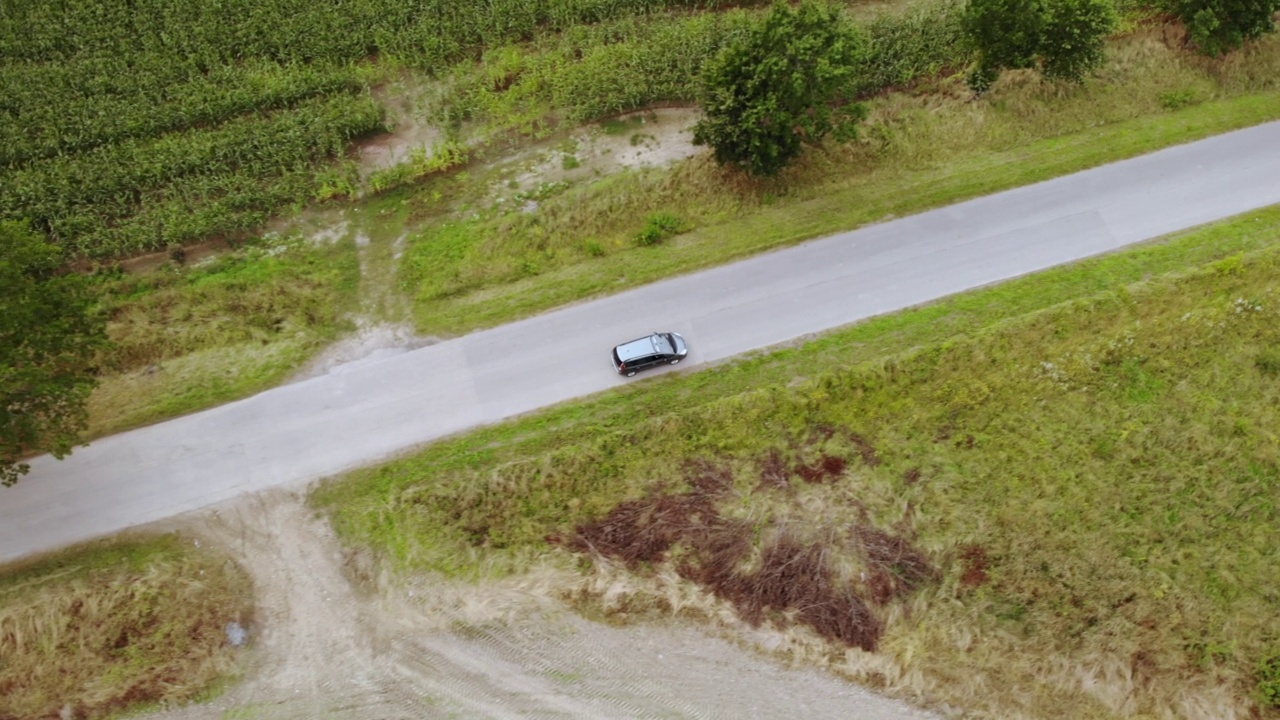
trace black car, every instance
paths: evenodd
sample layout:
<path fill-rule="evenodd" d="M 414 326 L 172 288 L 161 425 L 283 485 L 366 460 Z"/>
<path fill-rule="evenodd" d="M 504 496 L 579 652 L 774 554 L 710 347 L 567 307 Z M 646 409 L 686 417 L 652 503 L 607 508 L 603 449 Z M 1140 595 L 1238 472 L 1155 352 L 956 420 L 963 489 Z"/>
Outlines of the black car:
<path fill-rule="evenodd" d="M 630 377 L 635 375 L 637 371 L 661 364 L 677 364 L 688 355 L 688 348 L 682 336 L 675 333 L 654 333 L 648 336 L 617 345 L 612 352 L 612 362 L 618 373 Z"/>

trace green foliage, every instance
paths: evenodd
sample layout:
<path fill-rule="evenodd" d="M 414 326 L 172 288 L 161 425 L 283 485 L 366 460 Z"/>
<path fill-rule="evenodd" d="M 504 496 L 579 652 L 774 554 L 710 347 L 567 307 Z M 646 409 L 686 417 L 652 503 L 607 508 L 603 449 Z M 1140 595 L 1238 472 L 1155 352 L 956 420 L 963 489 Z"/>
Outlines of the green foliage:
<path fill-rule="evenodd" d="M 540 29 L 563 30 L 573 26 L 672 9 L 707 9 L 720 5 L 709 0 L 495 0 L 491 2 L 459 4 L 453 0 L 356 0 L 338 6 L 301 0 L 229 0 L 215 4 L 149 0 L 125 4 L 102 2 L 69 3 L 58 0 L 37 0 L 9 5 L 0 19 L 0 59 L 38 62 L 61 61 L 85 55 L 128 57 L 147 52 L 164 53 L 207 69 L 247 59 L 265 59 L 286 64 L 324 62 L 348 63 L 363 60 L 376 53 L 392 56 L 403 62 L 431 69 L 480 48 L 532 37 Z"/>
<path fill-rule="evenodd" d="M 955 0 L 943 0 L 939 2 L 915 4 L 903 13 L 885 13 L 864 26 L 868 46 L 856 64 L 857 68 L 851 79 L 851 92 L 858 95 L 872 94 L 922 78 L 938 74 L 950 67 L 962 65 L 969 52 L 962 29 L 963 5 Z"/>
<path fill-rule="evenodd" d="M 1194 104 L 1200 100 L 1196 91 L 1189 89 L 1183 89 L 1162 93 L 1159 98 L 1161 106 L 1169 110 L 1177 110 Z"/>
<path fill-rule="evenodd" d="M 5 5 L 0 24 L 0 113 L 15 121 L 0 123 L 0 190 L 0 218 L 27 219 L 70 252 L 96 258 L 117 256 L 254 230 L 282 206 L 353 193 L 349 175 L 325 168 L 356 137 L 382 129 L 378 105 L 358 94 L 372 74 L 362 63 L 375 58 L 434 71 L 487 47 L 527 40 L 543 29 L 560 30 L 674 8 L 701 9 L 712 5 L 704 0 L 507 0 L 459 4 L 450 0 L 356 0 L 338 5 L 297 0 L 229 0 L 211 5 L 158 0 L 124 3 L 36 0 Z M 413 168 L 375 178 L 384 189 L 435 171 L 416 161 Z M 336 112 L 317 118 L 318 108 L 328 102 Z M 209 146 L 230 131 L 230 145 Z M 518 57 L 504 72 L 520 72 Z"/>
<path fill-rule="evenodd" d="M 0 217 L 28 217 L 71 252 L 96 257 L 108 257 L 189 242 L 211 234 L 245 229 L 285 202 L 309 196 L 313 181 L 309 167 L 316 161 L 341 155 L 350 140 L 382 127 L 382 109 L 364 94 L 342 94 L 312 99 L 285 110 L 239 117 L 210 129 L 201 128 L 147 139 L 130 139 L 0 173 Z"/>
<path fill-rule="evenodd" d="M 402 261 L 400 273 L 407 287 L 411 288 L 418 300 L 434 300 L 457 294 L 472 286 L 474 281 L 467 272 L 467 259 L 481 247 L 482 231 L 476 223 L 448 223 L 428 228 L 411 239 Z"/>
<path fill-rule="evenodd" d="M 159 53 L 131 57 L 83 57 L 63 63 L 24 63 L 0 64 L 0 87 L 5 88 L 6 105 L 17 110 L 20 121 L 0 124 L 0 166 L 13 168 L 36 160 L 65 156 L 128 139 L 145 138 L 198 126 L 214 126 L 240 115 L 284 109 L 318 96 L 356 93 L 362 87 L 352 68 L 344 66 L 301 65 L 289 66 L 258 60 L 213 68 L 206 73 L 180 59 Z"/>
<path fill-rule="evenodd" d="M 105 340 L 103 320 L 92 310 L 92 297 L 82 276 L 60 272 L 62 253 L 21 222 L 0 221 L 0 484 L 11 485 L 29 468 L 20 460 L 30 452 L 47 451 L 60 458 L 70 453 L 86 423 L 85 402 L 95 383 L 95 359 Z"/>
<path fill-rule="evenodd" d="M 597 25 L 571 27 L 560 34 L 543 36 L 529 46 L 501 48 L 485 54 L 486 65 L 478 71 L 465 64 L 454 69 L 450 90 L 438 113 L 440 121 L 484 120 L 495 130 L 511 128 L 536 136 L 546 135 L 554 128 L 553 113 L 564 122 L 582 122 L 631 110 L 660 101 L 693 101 L 696 76 L 705 61 L 745 28 L 751 16 L 742 10 L 687 16 L 660 16 L 627 18 Z M 611 120 L 605 122 L 605 132 L 626 132 L 625 121 Z"/>
<path fill-rule="evenodd" d="M 582 122 L 662 102 L 696 101 L 699 74 L 726 44 L 745 38 L 750 28 L 758 24 L 757 13 L 732 9 L 719 13 L 626 18 L 596 25 L 573 27 L 557 35 L 542 36 L 526 46 L 502 48 L 486 53 L 480 70 L 464 64 L 455 68 L 436 119 L 442 122 L 480 121 L 493 131 L 512 129 L 539 137 L 548 134 L 562 123 Z M 952 0 L 916 4 L 907 12 L 881 14 L 866 25 L 867 51 L 859 55 L 841 93 L 848 97 L 867 96 L 964 63 L 968 54 L 959 25 L 962 5 Z M 627 120 L 607 119 L 601 125 L 606 134 L 633 134 L 641 118 Z"/>
<path fill-rule="evenodd" d="M 1210 56 L 1218 56 L 1242 47 L 1245 42 L 1275 31 L 1275 15 L 1280 9 L 1280 0 L 1162 0 L 1161 5 L 1179 17 L 1187 27 L 1192 40 L 1200 51 Z"/>
<path fill-rule="evenodd" d="M 1045 76 L 1051 79 L 1082 81 L 1087 73 L 1101 66 L 1104 60 L 1104 40 L 1117 26 L 1118 20 L 1112 0 L 1050 0 L 1045 7 L 1045 17 L 1040 48 L 1041 68 Z"/>
<path fill-rule="evenodd" d="M 1100 66 L 1104 59 L 1104 39 L 1119 23 L 1111 0 L 972 0 L 966 8 L 963 23 L 965 34 L 979 53 L 978 63 L 969 76 L 970 87 L 978 93 L 989 88 L 1001 70 L 1038 67 L 1048 78 L 1081 81 L 1088 72 Z"/>
<path fill-rule="evenodd" d="M 471 151 L 457 142 L 449 141 L 436 146 L 415 148 L 411 153 L 409 161 L 378 170 L 370 175 L 368 182 L 370 191 L 376 194 L 394 189 L 432 175 L 452 170 L 464 164 L 470 159 Z"/>
<path fill-rule="evenodd" d="M 644 226 L 636 237 L 637 244 L 641 246 L 650 246 L 658 244 L 663 240 L 682 231 L 683 222 L 678 216 L 667 212 L 658 212 L 647 217 Z"/>
<path fill-rule="evenodd" d="M 963 22 L 963 31 L 979 52 L 979 68 L 984 72 L 1006 68 L 1014 69 L 1032 67 L 1041 45 L 1045 19 L 1044 0 L 970 0 L 966 7 Z"/>
<path fill-rule="evenodd" d="M 1259 662 L 1256 673 L 1257 681 L 1257 692 L 1260 702 L 1264 707 L 1273 708 L 1280 708 L 1280 655 L 1272 655 Z"/>
<path fill-rule="evenodd" d="M 694 143 L 711 145 L 718 163 L 737 165 L 756 175 L 773 176 L 800 154 L 803 143 L 817 144 L 830 134 L 842 141 L 855 137 L 857 124 L 867 115 L 865 107 L 842 95 L 865 49 L 864 36 L 847 25 L 838 9 L 807 0 L 796 9 L 779 2 L 758 26 L 720 53 L 704 71 L 700 101 L 706 116 L 694 128 Z"/>

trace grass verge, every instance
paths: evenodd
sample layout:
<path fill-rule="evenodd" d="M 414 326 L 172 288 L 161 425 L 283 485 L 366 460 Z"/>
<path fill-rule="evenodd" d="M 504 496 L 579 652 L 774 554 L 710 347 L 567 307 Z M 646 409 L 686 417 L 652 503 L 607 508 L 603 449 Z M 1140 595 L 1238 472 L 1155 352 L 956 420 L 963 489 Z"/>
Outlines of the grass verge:
<path fill-rule="evenodd" d="M 101 274 L 99 298 L 109 319 L 108 330 L 113 346 L 103 364 L 109 369 L 90 399 L 89 436 L 96 437 L 244 397 L 278 383 L 350 325 L 347 313 L 357 292 L 360 272 L 355 243 L 348 239 L 328 244 L 310 242 L 300 237 L 268 237 L 235 251 L 189 267 L 171 263 L 155 271 L 132 275 L 112 271 Z"/>
<path fill-rule="evenodd" d="M 799 656 L 896 692 L 994 717 L 1117 717 L 1267 712 L 1261 698 L 1277 651 L 1277 561 L 1270 539 L 1280 501 L 1280 415 L 1280 208 L 1273 208 L 1154 243 L 860 324 L 799 347 L 684 376 L 658 379 L 436 444 L 410 459 L 358 472 L 316 491 L 347 541 L 374 547 L 403 570 L 481 577 L 517 572 L 536 563 L 623 563 L 655 587 L 675 577 L 736 609 L 742 622 L 792 629 L 784 646 Z M 671 594 L 653 589 L 651 601 L 672 610 Z"/>
<path fill-rule="evenodd" d="M 253 596 L 248 576 L 225 558 L 197 549 L 171 535 L 139 541 L 124 541 L 73 549 L 31 564 L 6 568 L 0 579 L 0 718 L 76 717 L 92 720 L 161 704 L 180 703 L 207 696 L 236 669 L 236 652 L 227 641 L 226 626 L 231 622 L 249 625 Z"/>
<path fill-rule="evenodd" d="M 1213 62 L 1171 49 L 1163 39 L 1168 27 L 1146 27 L 1113 42 L 1109 67 L 1083 86 L 1051 84 L 1030 73 L 1009 73 L 984 99 L 974 100 L 959 77 L 938 79 L 876 99 L 860 142 L 817 148 L 775 182 L 750 181 L 718 168 L 705 155 L 667 170 L 633 171 L 584 183 L 557 182 L 508 198 L 494 178 L 482 172 L 432 180 L 411 200 L 416 215 L 440 221 L 410 238 L 401 279 L 415 296 L 415 322 L 422 333 L 448 336 L 507 322 L 571 302 L 711 266 L 815 237 L 1043 180 L 1279 118 L 1280 41 L 1270 38 L 1251 47 L 1247 58 Z M 650 217 L 659 212 L 671 213 L 687 232 L 649 247 L 635 241 Z"/>

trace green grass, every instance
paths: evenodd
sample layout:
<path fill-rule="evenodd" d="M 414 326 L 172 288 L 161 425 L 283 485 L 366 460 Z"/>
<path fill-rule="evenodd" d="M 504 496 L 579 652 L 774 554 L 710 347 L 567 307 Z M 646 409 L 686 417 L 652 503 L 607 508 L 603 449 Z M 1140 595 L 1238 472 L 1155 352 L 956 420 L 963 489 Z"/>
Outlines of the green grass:
<path fill-rule="evenodd" d="M 1270 542 L 1280 487 L 1280 388 L 1270 367 L 1280 340 L 1280 208 L 1272 208 L 1161 241 L 863 323 L 802 346 L 723 365 L 714 370 L 653 380 L 436 444 L 409 459 L 357 472 L 314 494 L 348 542 L 372 546 L 403 570 L 488 578 L 543 563 L 569 563 L 569 553 L 548 541 L 665 482 L 679 490 L 685 460 L 699 458 L 729 465 L 736 490 L 721 512 L 754 523 L 763 538 L 782 530 L 828 541 L 855 519 L 910 534 L 942 570 L 939 578 L 902 603 L 878 609 L 887 628 L 875 661 L 832 649 L 809 655 L 852 677 L 994 717 L 1116 717 L 1159 713 L 1182 702 L 1249 710 L 1276 632 L 1278 562 Z M 798 485 L 791 496 L 756 489 L 755 469 L 771 450 L 792 462 L 806 462 L 815 449 L 848 458 L 850 469 L 831 485 Z M 859 462 L 860 447 L 838 438 L 812 446 L 813 431 L 825 425 L 847 429 L 875 448 L 880 464 Z"/>
<path fill-rule="evenodd" d="M 65 706 L 78 718 L 103 718 L 161 703 L 205 698 L 237 670 L 234 650 L 226 643 L 224 628 L 229 621 L 250 622 L 252 609 L 252 590 L 247 576 L 222 556 L 200 550 L 172 535 L 138 541 L 120 540 L 74 548 L 35 562 L 5 568 L 0 578 L 0 666 L 0 717 L 56 717 Z"/>
<path fill-rule="evenodd" d="M 534 212 L 495 198 L 483 172 L 438 179 L 419 192 L 414 215 L 448 219 L 450 239 L 471 238 L 460 246 L 432 228 L 411 236 L 404 280 L 416 297 L 415 322 L 424 334 L 454 335 L 532 315 L 560 305 L 716 265 L 811 238 L 1043 180 L 1182 143 L 1280 118 L 1280 39 L 1267 38 L 1236 59 L 1211 61 L 1166 47 L 1157 27 L 1142 27 L 1112 43 L 1108 68 L 1082 86 L 1049 84 L 1028 73 L 1009 73 L 983 100 L 973 101 L 959 76 L 929 81 L 911 91 L 876 98 L 860 142 L 816 148 L 777 181 L 748 181 L 702 157 L 670 169 L 626 172 L 585 184 L 558 185 L 540 196 Z M 656 211 L 681 217 L 688 232 L 658 248 L 636 247 L 633 240 Z M 628 132 L 618 120 L 605 125 L 604 132 Z M 447 207 L 429 198 L 450 197 Z M 1170 111 L 1171 92 L 1180 99 Z"/>
<path fill-rule="evenodd" d="M 101 302 L 110 319 L 108 329 L 113 346 L 104 360 L 108 370 L 90 400 L 90 436 L 102 435 L 236 399 L 275 385 L 349 326 L 348 311 L 358 289 L 360 272 L 355 245 L 350 239 L 322 246 L 295 237 L 260 240 L 242 249 L 190 267 L 169 265 L 155 271 L 136 274 L 104 274 L 99 287 Z"/>

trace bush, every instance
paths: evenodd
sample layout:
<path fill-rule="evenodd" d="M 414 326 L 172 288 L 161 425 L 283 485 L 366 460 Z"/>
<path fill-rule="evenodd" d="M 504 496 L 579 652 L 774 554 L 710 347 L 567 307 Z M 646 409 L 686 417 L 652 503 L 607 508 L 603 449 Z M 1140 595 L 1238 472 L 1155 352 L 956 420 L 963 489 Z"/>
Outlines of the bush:
<path fill-rule="evenodd" d="M 963 22 L 964 32 L 979 53 L 978 65 L 969 75 L 969 85 L 976 92 L 982 93 L 993 83 L 1002 69 L 1039 68 L 1047 78 L 1081 81 L 1087 72 L 1101 65 L 1104 59 L 1104 39 L 1117 25 L 1117 15 L 1110 0 L 975 0 L 966 7 Z"/>
<path fill-rule="evenodd" d="M 1186 26 L 1193 42 L 1204 54 L 1218 56 L 1239 48 L 1247 41 L 1258 38 L 1263 34 L 1275 31 L 1274 15 L 1280 10 L 1280 0 L 1164 0 L 1163 7 L 1178 16 Z"/>
<path fill-rule="evenodd" d="M 1104 39 L 1117 26 L 1118 20 L 1111 0 L 1056 0 L 1047 4 L 1040 53 L 1043 73 L 1047 78 L 1081 81 L 1088 72 L 1102 65 L 1104 58 Z"/>
<path fill-rule="evenodd" d="M 650 215 L 647 219 L 645 225 L 636 236 L 637 244 L 643 246 L 652 246 L 673 235 L 678 234 L 683 230 L 683 222 L 679 217 L 671 213 L 660 212 Z"/>
<path fill-rule="evenodd" d="M 717 163 L 738 165 L 753 175 L 773 176 L 800 154 L 804 144 L 817 144 L 830 134 L 842 142 L 854 138 L 857 125 L 866 115 L 865 107 L 845 97 L 859 59 L 866 54 L 865 35 L 847 24 L 838 9 L 809 1 L 794 9 L 779 0 L 768 15 L 743 38 L 723 50 L 704 70 L 699 101 L 706 115 L 694 128 L 694 144 L 712 146 Z"/>

